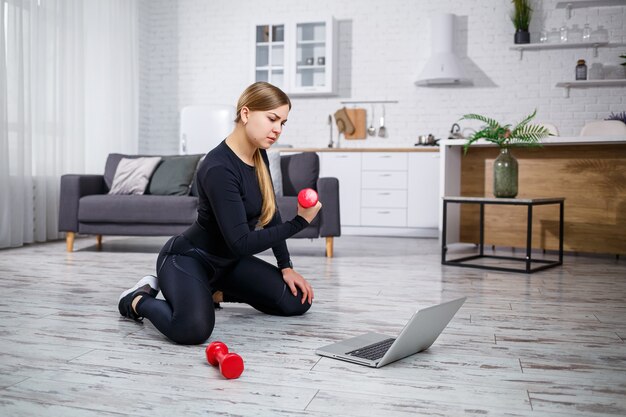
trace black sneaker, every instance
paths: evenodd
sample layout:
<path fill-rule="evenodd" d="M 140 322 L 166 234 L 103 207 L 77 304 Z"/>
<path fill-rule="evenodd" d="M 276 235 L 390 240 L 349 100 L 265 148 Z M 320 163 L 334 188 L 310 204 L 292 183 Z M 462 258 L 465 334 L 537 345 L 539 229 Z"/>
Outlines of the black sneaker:
<path fill-rule="evenodd" d="M 158 296 L 159 289 L 157 277 L 148 274 L 141 279 L 131 288 L 125 291 L 119 296 L 118 309 L 121 315 L 125 317 L 130 318 L 138 322 L 142 322 L 142 318 L 132 309 L 132 300 L 139 294 L 145 294 L 154 297 Z"/>

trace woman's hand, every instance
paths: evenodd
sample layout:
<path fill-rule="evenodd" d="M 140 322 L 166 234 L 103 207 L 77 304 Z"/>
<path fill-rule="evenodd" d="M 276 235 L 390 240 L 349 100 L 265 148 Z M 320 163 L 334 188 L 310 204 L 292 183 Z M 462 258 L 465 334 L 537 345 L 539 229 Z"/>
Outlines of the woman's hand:
<path fill-rule="evenodd" d="M 298 204 L 298 210 L 297 214 L 304 218 L 308 223 L 311 223 L 318 213 L 322 207 L 322 204 L 318 201 L 315 205 L 309 208 L 305 208 Z"/>
<path fill-rule="evenodd" d="M 312 287 L 305 278 L 291 268 L 283 268 L 282 271 L 283 279 L 287 285 L 294 296 L 298 295 L 297 294 L 297 288 L 299 288 L 303 294 L 301 304 L 308 300 L 308 303 L 311 304 L 314 297 L 314 295 Z"/>

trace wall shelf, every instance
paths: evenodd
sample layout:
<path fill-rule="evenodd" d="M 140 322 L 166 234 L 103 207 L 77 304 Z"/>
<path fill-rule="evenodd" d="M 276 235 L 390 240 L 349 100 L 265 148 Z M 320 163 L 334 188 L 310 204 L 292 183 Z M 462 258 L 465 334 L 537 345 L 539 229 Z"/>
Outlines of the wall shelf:
<path fill-rule="evenodd" d="M 626 0 L 574 0 L 570 1 L 561 1 L 556 4 L 556 9 L 566 9 L 567 15 L 567 19 L 571 19 L 571 10 L 578 8 L 603 7 L 612 6 L 626 6 Z"/>
<path fill-rule="evenodd" d="M 531 51 L 536 50 L 561 49 L 586 48 L 594 48 L 594 57 L 598 57 L 598 47 L 604 47 L 619 46 L 624 45 L 619 43 L 610 43 L 606 41 L 601 42 L 579 42 L 547 43 L 538 43 L 520 44 L 510 47 L 511 50 L 516 50 L 520 52 L 520 61 L 523 57 L 523 51 L 527 50 Z"/>
<path fill-rule="evenodd" d="M 556 84 L 556 87 L 565 88 L 564 97 L 568 98 L 570 88 L 586 88 L 599 87 L 622 86 L 626 86 L 626 79 L 622 79 L 618 80 L 582 80 L 576 81 L 560 82 Z"/>

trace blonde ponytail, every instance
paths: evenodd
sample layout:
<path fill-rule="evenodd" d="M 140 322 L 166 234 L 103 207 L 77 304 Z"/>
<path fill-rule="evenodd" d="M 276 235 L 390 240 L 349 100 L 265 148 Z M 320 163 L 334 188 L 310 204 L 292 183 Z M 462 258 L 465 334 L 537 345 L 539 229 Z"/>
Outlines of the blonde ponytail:
<path fill-rule="evenodd" d="M 289 98 L 282 90 L 267 82 L 257 82 L 247 87 L 241 95 L 237 104 L 237 115 L 234 123 L 239 123 L 241 120 L 241 111 L 243 107 L 247 107 L 251 111 L 265 111 L 275 109 L 283 105 L 287 105 L 291 110 L 291 102 Z M 261 214 L 259 220 L 259 226 L 263 227 L 269 223 L 273 217 L 276 211 L 276 204 L 274 192 L 269 172 L 267 167 L 258 148 L 253 155 L 255 170 L 263 200 Z"/>
<path fill-rule="evenodd" d="M 259 226 L 263 227 L 269 223 L 275 214 L 276 208 L 275 196 L 269 172 L 267 167 L 261 155 L 260 149 L 257 149 L 254 154 L 253 158 L 255 167 L 255 170 L 262 196 L 262 205 L 261 214 L 259 220 Z"/>

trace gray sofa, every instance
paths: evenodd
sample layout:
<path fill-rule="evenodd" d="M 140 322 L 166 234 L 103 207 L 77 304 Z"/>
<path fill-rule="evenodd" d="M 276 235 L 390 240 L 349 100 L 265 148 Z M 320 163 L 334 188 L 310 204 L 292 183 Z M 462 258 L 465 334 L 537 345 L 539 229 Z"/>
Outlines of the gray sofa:
<path fill-rule="evenodd" d="M 190 193 L 186 195 L 108 195 L 118 165 L 122 158 L 136 158 L 140 155 L 110 154 L 107 158 L 104 175 L 84 175 L 68 174 L 61 177 L 59 224 L 59 231 L 66 232 L 67 251 L 72 252 L 75 233 L 95 235 L 100 248 L 103 235 L 146 236 L 168 236 L 180 233 L 196 220 L 198 199 L 195 187 L 190 186 Z M 326 256 L 333 257 L 333 238 L 341 235 L 339 212 L 339 186 L 337 178 L 319 178 L 319 156 L 315 153 L 308 152 L 281 156 L 280 165 L 282 174 L 283 196 L 277 196 L 277 204 L 283 220 L 293 218 L 297 212 L 297 194 L 300 189 L 309 187 L 317 190 L 323 207 L 318 216 L 307 228 L 296 234 L 293 238 L 326 238 Z"/>

